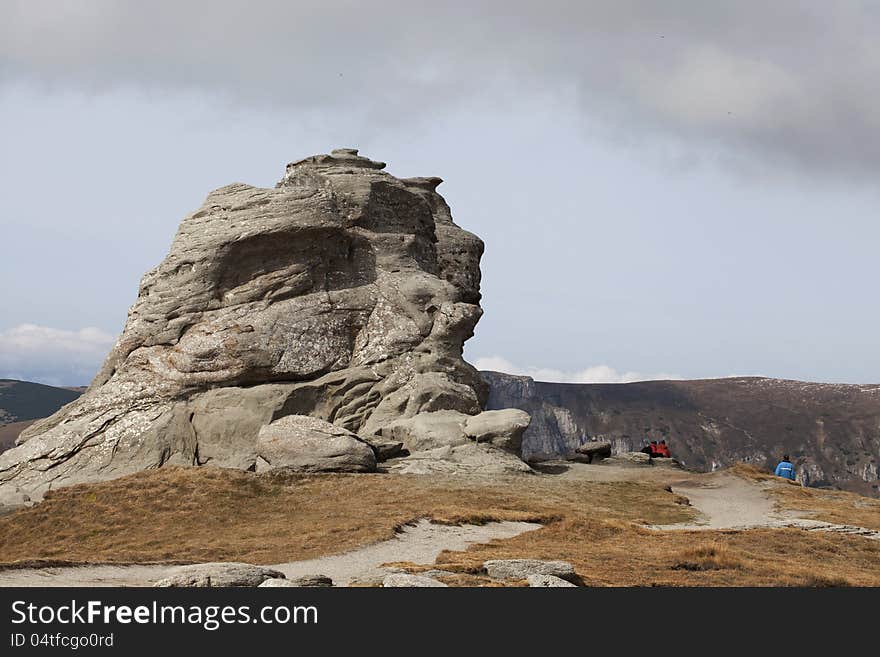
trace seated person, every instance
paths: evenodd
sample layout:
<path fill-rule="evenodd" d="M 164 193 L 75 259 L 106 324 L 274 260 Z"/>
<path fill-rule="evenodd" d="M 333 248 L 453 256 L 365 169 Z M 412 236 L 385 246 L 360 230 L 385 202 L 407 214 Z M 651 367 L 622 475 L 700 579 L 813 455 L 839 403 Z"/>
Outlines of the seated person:
<path fill-rule="evenodd" d="M 774 474 L 776 476 L 785 478 L 794 481 L 796 480 L 795 468 L 790 460 L 788 455 L 784 455 L 782 460 L 776 467 Z"/>

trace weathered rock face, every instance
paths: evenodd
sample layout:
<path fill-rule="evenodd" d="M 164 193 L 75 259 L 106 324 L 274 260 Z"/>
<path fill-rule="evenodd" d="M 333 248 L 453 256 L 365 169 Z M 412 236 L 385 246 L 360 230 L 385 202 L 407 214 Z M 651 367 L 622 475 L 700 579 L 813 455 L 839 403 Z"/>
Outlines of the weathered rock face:
<path fill-rule="evenodd" d="M 213 191 L 200 209 L 183 219 L 166 260 L 145 275 L 123 333 L 85 395 L 21 434 L 19 446 L 0 455 L 0 484 L 16 486 L 36 499 L 49 487 L 109 478 L 170 463 L 255 469 L 261 450 L 271 449 L 259 440 L 261 429 L 285 416 L 307 415 L 352 433 L 347 444 L 363 456 L 362 441 L 390 444 L 390 424 L 425 412 L 450 411 L 472 416 L 481 412 L 487 388 L 476 370 L 462 359 L 462 348 L 479 318 L 481 240 L 453 223 L 447 204 L 435 190 L 440 178 L 398 179 L 383 171 L 384 164 L 360 156 L 351 148 L 292 162 L 274 190 L 237 183 Z M 307 443 L 300 434 L 298 449 L 288 440 L 284 460 Z"/>

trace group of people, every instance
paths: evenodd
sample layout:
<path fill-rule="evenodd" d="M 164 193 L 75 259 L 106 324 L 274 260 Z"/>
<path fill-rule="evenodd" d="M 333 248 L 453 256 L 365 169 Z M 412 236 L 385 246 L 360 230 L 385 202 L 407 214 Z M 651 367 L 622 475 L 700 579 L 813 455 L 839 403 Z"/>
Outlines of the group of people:
<path fill-rule="evenodd" d="M 671 458 L 671 451 L 665 440 L 656 441 L 652 440 L 647 444 L 640 451 L 648 455 L 653 458 Z M 776 467 L 774 472 L 775 476 L 785 478 L 793 481 L 797 480 L 796 470 L 788 455 L 784 455 L 782 459 Z"/>
<path fill-rule="evenodd" d="M 652 441 L 644 447 L 641 451 L 647 454 L 653 458 L 659 457 L 660 458 L 671 458 L 671 451 L 665 440 Z"/>

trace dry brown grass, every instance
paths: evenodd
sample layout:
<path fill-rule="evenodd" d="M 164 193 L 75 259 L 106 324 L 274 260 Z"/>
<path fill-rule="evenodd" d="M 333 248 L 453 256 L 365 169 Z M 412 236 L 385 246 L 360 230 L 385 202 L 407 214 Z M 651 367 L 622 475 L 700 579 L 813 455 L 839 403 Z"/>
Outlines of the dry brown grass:
<path fill-rule="evenodd" d="M 452 523 L 505 519 L 542 521 L 546 527 L 504 541 L 497 540 L 459 552 L 442 552 L 435 566 L 455 572 L 448 583 L 460 585 L 487 585 L 480 565 L 489 558 L 537 558 L 570 560 L 587 585 L 739 586 L 744 585 L 880 585 L 880 542 L 842 535 L 809 533 L 794 529 L 705 532 L 655 532 L 639 525 L 688 521 L 692 513 L 659 483 L 626 481 L 592 482 L 553 476 L 519 477 L 507 482 L 482 483 L 466 479 L 384 475 L 262 476 L 230 470 L 165 468 L 104 483 L 58 490 L 36 507 L 0 518 L 0 561 L 62 560 L 77 562 L 120 562 L 238 560 L 254 563 L 275 563 L 336 553 L 391 537 L 396 528 L 421 516 Z"/>
<path fill-rule="evenodd" d="M 656 485 L 621 482 L 581 482 L 568 486 L 553 477 L 518 477 L 515 485 L 480 485 L 462 478 L 446 479 L 414 476 L 372 475 L 257 475 L 240 471 L 209 468 L 161 468 L 102 483 L 68 487 L 49 493 L 41 504 L 0 518 L 0 563 L 41 560 L 80 562 L 155 562 L 225 560 L 273 563 L 337 553 L 391 537 L 399 526 L 425 516 L 443 524 L 481 523 L 493 520 L 527 520 L 550 523 L 568 513 L 657 522 L 675 522 L 688 519 L 690 513 L 673 502 L 674 496 Z"/>
<path fill-rule="evenodd" d="M 742 567 L 742 561 L 734 555 L 728 545 L 716 540 L 701 543 L 695 546 L 683 550 L 678 557 L 678 561 L 672 565 L 672 570 L 688 570 L 693 571 L 712 570 L 733 569 Z"/>
<path fill-rule="evenodd" d="M 772 481 L 785 485 L 800 486 L 796 482 L 776 476 L 754 465 L 741 462 L 737 462 L 724 471 L 752 481 Z"/>
<path fill-rule="evenodd" d="M 796 511 L 807 517 L 834 523 L 859 526 L 880 531 L 880 500 L 869 498 L 852 493 L 841 491 L 825 490 L 796 487 L 774 487 L 773 492 L 780 507 L 787 510 Z"/>
<path fill-rule="evenodd" d="M 487 559 L 528 557 L 569 560 L 586 584 L 601 586 L 749 586 L 880 585 L 880 545 L 875 541 L 831 534 L 818 535 L 793 529 L 759 529 L 743 531 L 654 532 L 630 525 L 614 530 L 604 525 L 566 520 L 511 539 L 472 547 L 464 552 L 444 552 L 437 558 L 437 567 L 460 572 L 480 573 L 482 563 Z M 680 568 L 685 561 L 704 565 L 715 564 L 721 567 L 690 569 Z M 713 551 L 699 551 L 694 544 L 716 544 Z"/>
<path fill-rule="evenodd" d="M 880 500 L 859 495 L 851 492 L 809 488 L 805 488 L 794 482 L 774 476 L 749 464 L 738 463 L 728 470 L 734 474 L 753 481 L 764 482 L 775 499 L 779 508 L 783 510 L 796 512 L 802 516 L 833 523 L 859 526 L 880 531 Z"/>

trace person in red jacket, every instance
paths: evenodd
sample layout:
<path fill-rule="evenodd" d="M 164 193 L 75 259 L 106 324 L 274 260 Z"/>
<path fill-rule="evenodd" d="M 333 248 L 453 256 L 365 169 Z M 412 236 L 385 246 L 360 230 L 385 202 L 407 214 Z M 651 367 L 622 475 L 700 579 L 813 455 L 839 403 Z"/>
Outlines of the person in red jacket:
<path fill-rule="evenodd" d="M 657 446 L 657 456 L 665 458 L 671 458 L 671 453 L 669 448 L 665 440 L 661 440 Z"/>

